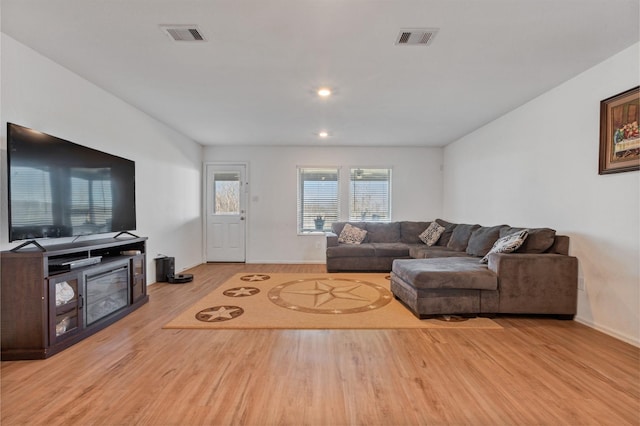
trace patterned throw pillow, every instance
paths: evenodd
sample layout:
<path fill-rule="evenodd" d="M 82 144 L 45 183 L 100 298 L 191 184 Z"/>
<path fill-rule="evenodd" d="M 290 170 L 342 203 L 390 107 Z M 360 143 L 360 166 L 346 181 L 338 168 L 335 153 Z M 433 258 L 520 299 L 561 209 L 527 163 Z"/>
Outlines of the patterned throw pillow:
<path fill-rule="evenodd" d="M 442 226 L 435 222 L 432 222 L 426 230 L 419 235 L 419 239 L 424 242 L 428 246 L 433 246 L 438 240 L 445 230 L 445 227 Z"/>
<path fill-rule="evenodd" d="M 347 223 L 342 230 L 339 236 L 338 241 L 339 243 L 352 244 L 359 244 L 366 238 L 367 231 L 351 225 Z"/>
<path fill-rule="evenodd" d="M 521 230 L 522 231 L 507 235 L 498 239 L 494 244 L 491 250 L 481 259 L 480 263 L 488 263 L 488 258 L 489 254 L 494 253 L 510 253 L 518 249 L 524 242 L 528 235 L 528 229 Z"/>

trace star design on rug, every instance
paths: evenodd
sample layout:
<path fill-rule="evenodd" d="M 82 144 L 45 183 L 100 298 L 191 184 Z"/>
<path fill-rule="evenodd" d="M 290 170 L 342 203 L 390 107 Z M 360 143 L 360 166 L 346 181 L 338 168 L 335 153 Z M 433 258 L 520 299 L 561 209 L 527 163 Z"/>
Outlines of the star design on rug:
<path fill-rule="evenodd" d="M 241 280 L 246 281 L 252 282 L 259 281 L 263 281 L 267 280 L 271 278 L 269 275 L 261 274 L 255 274 L 251 275 L 247 275 L 240 277 Z"/>
<path fill-rule="evenodd" d="M 225 321 L 233 319 L 243 314 L 245 312 L 242 308 L 235 306 L 214 306 L 216 307 L 207 308 L 201 311 L 196 314 L 196 319 L 205 322 L 212 322 Z"/>
<path fill-rule="evenodd" d="M 392 299 L 392 294 L 385 286 L 357 279 L 339 277 L 335 278 L 331 277 L 315 277 L 301 278 L 275 285 L 268 292 L 267 297 L 272 303 L 292 311 L 308 313 L 329 314 L 335 315 L 365 312 L 381 308 L 390 303 Z M 279 278 L 275 278 L 276 283 Z"/>
<path fill-rule="evenodd" d="M 235 288 L 229 289 L 223 292 L 224 295 L 230 297 L 242 297 L 251 296 L 260 292 L 260 289 L 253 287 L 239 287 Z"/>
<path fill-rule="evenodd" d="M 308 295 L 314 296 L 315 300 L 314 307 L 318 307 L 334 299 L 344 299 L 365 301 L 369 301 L 369 300 L 351 292 L 362 286 L 359 284 L 344 286 L 333 286 L 324 282 L 319 281 L 315 281 L 315 285 L 313 289 L 290 290 L 284 292 L 288 293 Z"/>

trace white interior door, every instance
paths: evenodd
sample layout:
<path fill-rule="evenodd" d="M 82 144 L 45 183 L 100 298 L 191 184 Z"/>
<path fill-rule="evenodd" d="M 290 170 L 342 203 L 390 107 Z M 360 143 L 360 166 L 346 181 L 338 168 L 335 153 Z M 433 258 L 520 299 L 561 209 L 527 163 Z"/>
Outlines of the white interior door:
<path fill-rule="evenodd" d="M 209 164 L 207 168 L 206 199 L 206 256 L 207 262 L 245 262 L 246 258 L 245 242 L 246 226 L 246 216 L 245 212 L 246 200 L 246 165 L 215 165 Z"/>

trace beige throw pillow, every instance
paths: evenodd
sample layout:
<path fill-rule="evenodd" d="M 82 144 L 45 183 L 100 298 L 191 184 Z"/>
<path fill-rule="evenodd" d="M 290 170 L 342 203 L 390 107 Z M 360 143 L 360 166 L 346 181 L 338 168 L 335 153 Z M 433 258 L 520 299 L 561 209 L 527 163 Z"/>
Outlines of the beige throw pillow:
<path fill-rule="evenodd" d="M 435 222 L 432 222 L 426 230 L 419 235 L 419 239 L 423 242 L 428 246 L 433 246 L 438 240 L 445 230 L 445 227 L 442 226 Z"/>
<path fill-rule="evenodd" d="M 338 241 L 339 243 L 350 244 L 359 244 L 366 238 L 367 231 L 351 225 L 347 223 L 342 230 L 339 236 Z"/>

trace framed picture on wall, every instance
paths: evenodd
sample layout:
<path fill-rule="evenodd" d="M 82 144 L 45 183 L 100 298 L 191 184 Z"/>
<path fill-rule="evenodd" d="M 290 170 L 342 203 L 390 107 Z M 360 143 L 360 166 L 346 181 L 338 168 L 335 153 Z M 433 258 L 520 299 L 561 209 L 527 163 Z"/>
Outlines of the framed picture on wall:
<path fill-rule="evenodd" d="M 601 101 L 599 175 L 636 170 L 640 170 L 640 139 L 638 124 L 640 120 L 640 86 L 634 88 Z"/>

